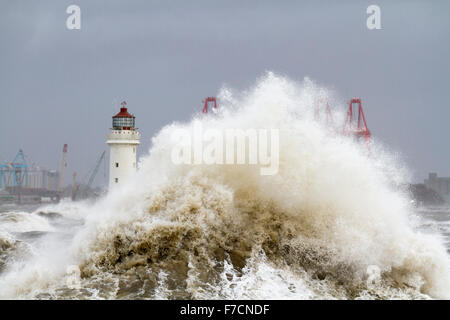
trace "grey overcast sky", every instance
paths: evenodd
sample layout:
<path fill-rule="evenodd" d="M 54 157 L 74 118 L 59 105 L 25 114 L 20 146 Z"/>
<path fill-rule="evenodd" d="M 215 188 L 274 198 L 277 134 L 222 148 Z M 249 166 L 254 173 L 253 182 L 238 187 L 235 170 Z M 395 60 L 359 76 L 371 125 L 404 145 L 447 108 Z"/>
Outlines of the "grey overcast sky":
<path fill-rule="evenodd" d="M 268 70 L 299 80 L 307 76 L 320 84 L 333 89 L 343 98 L 362 97 L 369 126 L 375 137 L 402 154 L 414 174 L 415 181 L 422 181 L 430 170 L 444 176 L 450 176 L 450 81 L 450 1 L 233 1 L 229 0 L 209 1 L 61 0 L 47 1 L 0 0 L 0 161 L 11 161 L 21 147 L 31 162 L 52 169 L 58 169 L 63 143 L 69 143 L 69 164 L 65 180 L 70 184 L 72 172 L 76 171 L 84 178 L 106 147 L 105 136 L 120 102 L 126 99 L 142 133 L 141 156 L 149 150 L 151 137 L 165 124 L 189 119 L 192 113 L 200 110 L 202 97 L 216 94 L 224 84 L 244 90 Z M 366 26 L 366 8 L 372 4 L 380 5 L 382 30 L 368 30 Z M 81 7 L 81 30 L 67 30 L 66 25 L 66 9 L 71 3 Z M 100 173 L 97 183 L 106 181 Z"/>

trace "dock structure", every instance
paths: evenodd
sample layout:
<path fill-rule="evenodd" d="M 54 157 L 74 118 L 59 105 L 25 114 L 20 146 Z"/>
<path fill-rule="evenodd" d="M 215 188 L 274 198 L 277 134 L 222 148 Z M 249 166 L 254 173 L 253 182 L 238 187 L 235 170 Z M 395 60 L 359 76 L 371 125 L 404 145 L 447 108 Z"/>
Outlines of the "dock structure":
<path fill-rule="evenodd" d="M 62 195 L 62 190 L 61 186 L 62 180 L 61 172 L 54 170 L 48 170 L 34 165 L 30 168 L 27 162 L 27 158 L 23 150 L 19 150 L 13 161 L 0 164 L 0 203 L 9 202 L 23 203 L 36 202 L 41 202 L 43 198 L 47 198 L 53 201 L 59 201 Z M 67 145 L 64 145 L 63 152 L 67 152 Z"/>

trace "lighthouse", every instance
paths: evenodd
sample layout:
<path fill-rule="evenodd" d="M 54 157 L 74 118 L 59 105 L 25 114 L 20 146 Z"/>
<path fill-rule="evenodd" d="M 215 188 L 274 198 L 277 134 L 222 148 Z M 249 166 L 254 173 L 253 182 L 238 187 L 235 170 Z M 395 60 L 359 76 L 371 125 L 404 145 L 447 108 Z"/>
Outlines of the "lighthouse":
<path fill-rule="evenodd" d="M 107 137 L 107 143 L 110 148 L 109 181 L 109 188 L 110 190 L 118 185 L 123 183 L 126 179 L 136 171 L 136 149 L 140 142 L 140 134 L 135 127 L 135 117 L 127 111 L 125 100 L 121 104 L 120 112 L 112 117 L 112 127 Z"/>

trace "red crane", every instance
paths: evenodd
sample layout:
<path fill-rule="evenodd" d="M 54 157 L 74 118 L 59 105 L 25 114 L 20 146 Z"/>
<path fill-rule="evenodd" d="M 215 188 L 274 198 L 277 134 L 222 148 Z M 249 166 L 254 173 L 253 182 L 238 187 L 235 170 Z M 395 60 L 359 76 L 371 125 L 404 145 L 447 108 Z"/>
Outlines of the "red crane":
<path fill-rule="evenodd" d="M 315 115 L 315 119 L 316 121 L 320 120 L 321 112 L 323 108 L 324 107 L 325 107 L 326 119 L 326 124 L 328 125 L 332 125 L 333 121 L 333 117 L 332 116 L 330 107 L 327 99 L 320 99 L 316 101 Z"/>
<path fill-rule="evenodd" d="M 203 100 L 204 104 L 203 113 L 208 113 L 208 106 L 210 102 L 214 102 L 213 107 L 217 112 L 217 102 L 215 97 L 208 97 Z"/>
<path fill-rule="evenodd" d="M 371 134 L 367 126 L 367 125 L 363 110 L 361 100 L 360 98 L 352 98 L 350 101 L 345 124 L 344 123 L 343 135 L 352 135 L 358 139 L 364 137 L 367 143 L 369 143 L 371 136 Z M 356 108 L 353 108 L 353 104 L 358 104 L 358 120 L 356 126 L 354 122 L 355 117 L 354 116 L 354 112 L 356 112 Z"/>

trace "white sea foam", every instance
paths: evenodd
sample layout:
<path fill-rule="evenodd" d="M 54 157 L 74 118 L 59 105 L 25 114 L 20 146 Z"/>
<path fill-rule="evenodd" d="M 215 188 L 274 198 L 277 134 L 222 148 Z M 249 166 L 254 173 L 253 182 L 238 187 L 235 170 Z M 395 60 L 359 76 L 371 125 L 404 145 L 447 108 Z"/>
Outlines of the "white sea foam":
<path fill-rule="evenodd" d="M 410 220 L 410 201 L 402 188 L 407 172 L 376 140 L 371 146 L 370 156 L 365 146 L 339 134 L 339 128 L 329 128 L 314 119 L 315 100 L 329 96 L 330 105 L 336 107 L 335 122 L 343 119 L 343 109 L 330 93 L 307 79 L 300 83 L 269 73 L 247 91 L 238 94 L 229 89 L 223 89 L 220 95 L 220 112 L 212 116 L 196 115 L 193 120 L 201 121 L 203 127 L 224 130 L 231 128 L 278 129 L 280 136 L 279 172 L 272 176 L 261 176 L 257 167 L 237 165 L 176 165 L 171 162 L 172 132 L 178 129 L 192 130 L 194 121 L 186 123 L 173 123 L 163 128 L 152 140 L 153 145 L 148 155 L 140 160 L 138 173 L 128 184 L 116 189 L 94 204 L 61 204 L 55 211 L 85 218 L 85 224 L 69 245 L 52 245 L 39 249 L 46 254 L 31 259 L 23 266 L 0 276 L 0 296 L 12 298 L 36 295 L 65 285 L 64 279 L 94 292 L 93 297 L 100 297 L 163 298 L 273 298 L 277 299 L 416 298 L 450 298 L 450 261 L 445 249 L 437 237 L 417 232 Z M 67 273 L 68 265 L 78 265 L 81 280 L 71 272 Z M 112 285 L 100 287 L 99 278 Z M 61 296 L 70 297 L 69 292 L 59 290 Z"/>

